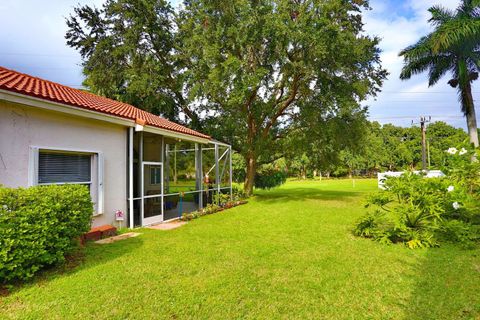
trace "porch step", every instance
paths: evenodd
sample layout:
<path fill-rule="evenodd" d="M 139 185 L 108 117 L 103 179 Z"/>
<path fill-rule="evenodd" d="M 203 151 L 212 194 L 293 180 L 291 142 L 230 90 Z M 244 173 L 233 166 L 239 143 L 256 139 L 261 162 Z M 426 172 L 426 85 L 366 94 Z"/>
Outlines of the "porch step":
<path fill-rule="evenodd" d="M 82 241 L 83 243 L 87 241 L 96 241 L 105 238 L 115 236 L 117 233 L 117 228 L 111 225 L 104 225 L 97 227 L 93 228 L 82 236 Z"/>

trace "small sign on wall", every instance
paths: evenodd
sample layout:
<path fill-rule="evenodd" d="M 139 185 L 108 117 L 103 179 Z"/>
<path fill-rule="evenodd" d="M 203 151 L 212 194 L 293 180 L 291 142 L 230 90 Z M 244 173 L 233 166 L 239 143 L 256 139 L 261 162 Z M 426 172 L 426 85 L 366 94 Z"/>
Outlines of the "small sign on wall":
<path fill-rule="evenodd" d="M 116 210 L 115 215 L 116 222 L 117 221 L 124 221 L 125 217 L 125 216 L 124 212 L 120 210 Z"/>

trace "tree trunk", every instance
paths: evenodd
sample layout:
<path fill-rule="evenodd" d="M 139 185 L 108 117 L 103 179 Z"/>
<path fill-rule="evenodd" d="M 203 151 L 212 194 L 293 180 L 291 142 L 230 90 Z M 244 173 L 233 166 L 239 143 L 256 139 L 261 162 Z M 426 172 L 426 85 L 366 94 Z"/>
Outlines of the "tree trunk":
<path fill-rule="evenodd" d="M 476 114 L 475 111 L 473 98 L 471 90 L 471 85 L 469 81 L 463 90 L 462 95 L 464 95 L 465 107 L 465 113 L 467 122 L 468 132 L 470 138 L 470 142 L 475 146 L 475 148 L 479 147 L 479 140 L 477 128 Z"/>
<path fill-rule="evenodd" d="M 249 196 L 253 194 L 254 181 L 256 172 L 256 160 L 254 156 L 250 154 L 250 155 L 246 156 L 245 160 L 246 160 L 247 169 L 246 176 L 244 184 L 244 192 Z"/>

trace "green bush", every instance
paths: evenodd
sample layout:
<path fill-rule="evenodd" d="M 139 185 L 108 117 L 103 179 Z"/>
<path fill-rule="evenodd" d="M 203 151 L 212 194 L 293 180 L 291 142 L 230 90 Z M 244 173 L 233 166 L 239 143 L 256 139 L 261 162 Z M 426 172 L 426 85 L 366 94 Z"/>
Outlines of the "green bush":
<path fill-rule="evenodd" d="M 254 183 L 256 188 L 263 189 L 271 189 L 279 186 L 285 183 L 287 178 L 287 174 L 284 171 L 272 169 L 264 170 L 256 174 Z"/>
<path fill-rule="evenodd" d="M 17 189 L 0 187 L 0 283 L 18 279 L 26 280 L 30 278 L 41 268 L 65 261 L 65 255 L 71 252 L 79 245 L 79 237 L 90 229 L 93 206 L 88 188 L 80 185 L 71 185 L 57 186 L 53 185 Z"/>
<path fill-rule="evenodd" d="M 368 196 L 366 207 L 373 207 L 374 211 L 366 215 L 359 220 L 353 231 L 355 235 L 370 238 L 383 243 L 403 243 L 410 248 L 417 248 L 438 246 L 442 242 L 455 242 L 469 245 L 480 240 L 480 161 L 472 161 L 475 150 L 470 150 L 465 146 L 458 149 L 451 147 L 448 151 L 447 165 L 442 169 L 448 176 L 440 178 L 426 178 L 419 174 L 408 172 L 399 177 L 389 177 L 384 184 L 386 189 L 375 194 Z"/>
<path fill-rule="evenodd" d="M 233 185 L 235 186 L 232 186 L 232 195 L 233 201 L 238 201 L 243 200 L 248 198 L 248 195 L 244 192 L 243 188 L 241 188 L 237 186 Z"/>
<path fill-rule="evenodd" d="M 226 194 L 220 193 L 219 194 L 215 194 L 213 197 L 213 202 L 219 206 L 223 207 L 224 206 L 225 206 L 227 202 L 229 202 L 231 198 L 230 194 Z"/>

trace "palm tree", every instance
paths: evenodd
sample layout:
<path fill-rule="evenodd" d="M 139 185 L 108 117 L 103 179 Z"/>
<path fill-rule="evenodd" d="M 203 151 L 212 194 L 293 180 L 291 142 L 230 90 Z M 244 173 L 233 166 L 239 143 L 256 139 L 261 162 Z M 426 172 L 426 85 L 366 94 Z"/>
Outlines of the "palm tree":
<path fill-rule="evenodd" d="M 421 73 L 428 70 L 429 80 L 429 87 L 434 85 L 449 71 L 454 77 L 447 83 L 458 90 L 461 109 L 466 118 L 470 141 L 475 147 L 479 147 L 479 142 L 474 104 L 471 87 L 471 83 L 478 78 L 478 70 L 480 66 L 480 0 L 462 0 L 460 6 L 454 11 L 446 9 L 440 6 L 434 6 L 429 9 L 432 16 L 429 21 L 434 27 L 434 31 L 421 39 L 415 44 L 407 47 L 398 54 L 404 58 L 404 66 L 400 75 L 401 80 L 410 79 L 412 75 Z"/>

